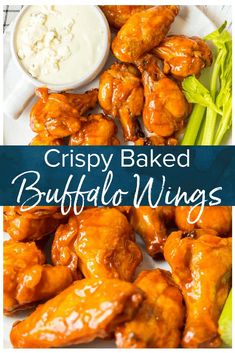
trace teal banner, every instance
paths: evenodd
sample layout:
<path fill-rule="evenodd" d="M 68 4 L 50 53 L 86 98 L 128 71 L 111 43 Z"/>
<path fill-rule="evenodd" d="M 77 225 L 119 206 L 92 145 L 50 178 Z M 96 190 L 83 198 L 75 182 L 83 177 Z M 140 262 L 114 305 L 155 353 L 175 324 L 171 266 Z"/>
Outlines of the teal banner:
<path fill-rule="evenodd" d="M 153 207 L 160 205 L 235 205 L 235 147 L 230 146 L 210 147 L 157 146 L 153 147 L 131 146 L 99 147 L 87 146 L 81 147 L 59 146 L 42 147 L 36 146 L 2 146 L 0 150 L 1 173 L 0 178 L 0 205 L 59 205 L 71 207 L 75 205 L 86 206 L 93 206 L 146 205 Z"/>

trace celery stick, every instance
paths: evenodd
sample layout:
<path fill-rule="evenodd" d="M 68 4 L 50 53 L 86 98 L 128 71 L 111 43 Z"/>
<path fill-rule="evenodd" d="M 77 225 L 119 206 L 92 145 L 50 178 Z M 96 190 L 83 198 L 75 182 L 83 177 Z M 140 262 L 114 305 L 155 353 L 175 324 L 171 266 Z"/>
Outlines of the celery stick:
<path fill-rule="evenodd" d="M 214 141 L 214 145 L 219 145 L 221 142 L 227 130 L 229 130 L 231 126 L 232 122 L 232 98 L 230 98 L 227 103 L 225 108 L 225 112 L 222 117 L 219 125 L 217 131 L 216 136 Z"/>
<path fill-rule="evenodd" d="M 198 104 L 195 104 L 192 112 L 189 119 L 185 133 L 183 138 L 181 142 L 181 145 L 194 145 L 197 137 L 204 114 L 206 108 Z"/>
<path fill-rule="evenodd" d="M 196 145 L 200 145 L 202 144 L 202 140 L 204 132 L 205 126 L 205 118 L 204 118 L 201 125 L 197 138 L 196 143 Z"/>
<path fill-rule="evenodd" d="M 183 80 L 182 85 L 183 91 L 185 95 L 188 102 L 198 104 L 207 108 L 208 106 L 212 110 L 222 115 L 222 110 L 219 109 L 215 103 L 208 89 L 194 76 L 189 76 Z"/>
<path fill-rule="evenodd" d="M 205 125 L 203 136 L 201 143 L 201 145 L 212 145 L 214 137 L 216 124 L 217 117 L 217 113 L 215 111 L 208 107 L 206 112 Z M 213 71 L 211 78 L 210 89 L 211 96 L 214 102 L 215 102 L 217 87 L 217 82 L 219 74 L 221 67 L 221 60 L 222 50 L 217 56 L 214 66 Z"/>
<path fill-rule="evenodd" d="M 229 346 L 230 347 L 232 347 L 232 288 L 227 299 L 224 306 L 223 310 L 219 319 L 219 331 L 221 338 L 225 344 Z"/>
<path fill-rule="evenodd" d="M 217 131 L 215 136 L 214 143 L 216 145 L 220 144 L 225 134 L 230 128 L 232 124 L 232 41 L 228 41 L 225 46 L 226 50 L 224 50 L 224 57 L 223 64 L 221 68 L 220 83 L 220 91 L 216 99 L 216 104 L 219 108 L 223 110 L 223 114 L 220 120 Z"/>
<path fill-rule="evenodd" d="M 181 143 L 183 145 L 190 145 L 194 144 L 209 145 L 217 144 L 221 143 L 223 137 L 226 132 L 231 126 L 231 104 L 230 100 L 232 89 L 231 75 L 232 67 L 232 47 L 231 36 L 228 32 L 224 30 L 226 26 L 226 21 L 220 28 L 206 36 L 204 40 L 211 40 L 217 49 L 217 53 L 210 81 L 210 87 L 209 91 L 195 76 L 190 76 L 184 79 L 182 83 L 182 88 L 188 102 L 195 104 L 194 108 L 189 120 L 185 135 Z M 217 125 L 217 115 L 220 115 L 220 121 Z M 206 111 L 205 117 L 203 116 Z"/>
<path fill-rule="evenodd" d="M 224 31 L 227 23 L 225 22 L 220 28 L 205 37 L 206 40 L 211 40 L 216 47 L 217 51 L 217 56 L 214 65 L 210 83 L 210 94 L 213 101 L 215 103 L 217 91 L 217 86 L 218 78 L 220 78 L 220 90 L 219 95 L 221 95 L 224 90 L 224 79 L 222 82 L 222 78 L 224 75 L 224 71 L 227 65 L 225 65 L 228 52 L 230 55 L 228 48 L 231 42 L 231 35 L 226 31 Z M 216 133 L 215 131 L 216 127 L 217 115 L 214 110 L 213 110 L 208 106 L 207 108 L 204 133 L 202 140 L 202 145 L 212 145 L 213 143 L 214 137 Z"/>

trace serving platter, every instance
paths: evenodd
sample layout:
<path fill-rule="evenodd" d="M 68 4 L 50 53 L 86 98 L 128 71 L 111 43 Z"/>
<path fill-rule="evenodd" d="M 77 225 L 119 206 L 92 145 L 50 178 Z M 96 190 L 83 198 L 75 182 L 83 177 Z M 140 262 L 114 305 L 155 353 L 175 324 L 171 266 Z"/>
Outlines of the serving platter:
<path fill-rule="evenodd" d="M 202 37 L 211 32 L 216 28 L 209 18 L 202 13 L 196 6 L 182 6 L 180 12 L 171 28 L 170 33 L 185 34 L 189 36 L 197 35 Z M 4 115 L 4 145 L 27 145 L 33 137 L 34 135 L 29 126 L 29 113 L 35 100 L 32 100 L 23 112 L 18 120 L 14 120 Z M 11 25 L 6 32 L 4 38 L 4 96 L 6 97 L 16 84 L 16 77 L 19 81 L 22 76 L 11 57 L 10 48 L 10 41 Z M 144 269 L 160 268 L 165 269 L 169 269 L 168 264 L 164 261 L 154 261 L 146 252 L 143 244 L 137 235 L 137 241 L 141 248 L 143 253 L 143 262 L 139 267 L 136 275 Z M 9 335 L 12 325 L 15 321 L 24 319 L 28 314 L 28 312 L 22 312 L 10 317 L 4 317 L 4 348 L 12 348 L 9 338 Z M 96 340 L 88 344 L 79 345 L 79 348 L 115 348 L 114 341 L 106 340 Z M 92 88 L 98 87 L 99 80 L 97 77 L 92 83 L 84 87 L 77 92 L 83 92 Z M 208 78 L 210 74 L 210 69 L 204 70 L 202 79 L 205 84 L 208 83 Z M 113 63 L 115 59 L 110 55 L 106 67 Z M 231 136 L 229 136 L 226 143 L 231 144 Z M 8 240 L 8 235 L 4 233 L 4 238 Z"/>

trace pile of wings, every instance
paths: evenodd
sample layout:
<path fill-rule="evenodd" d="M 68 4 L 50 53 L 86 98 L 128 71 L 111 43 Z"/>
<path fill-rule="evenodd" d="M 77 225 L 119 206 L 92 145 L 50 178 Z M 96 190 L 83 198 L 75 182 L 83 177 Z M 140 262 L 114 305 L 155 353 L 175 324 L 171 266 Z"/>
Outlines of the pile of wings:
<path fill-rule="evenodd" d="M 34 311 L 22 321 L 18 321 L 13 325 L 10 336 L 13 346 L 19 348 L 42 348 L 71 346 L 91 341 L 97 338 L 114 338 L 118 348 L 128 348 L 219 347 L 221 343 L 218 327 L 218 320 L 231 287 L 232 255 L 232 244 L 231 229 L 232 223 L 231 206 L 206 206 L 200 215 L 200 206 L 190 210 L 192 219 L 198 219 L 196 223 L 190 224 L 188 218 L 190 206 L 158 206 L 155 210 L 145 205 L 137 209 L 133 207 L 99 208 L 88 207 L 78 215 L 63 216 L 58 207 L 36 207 L 30 211 L 22 210 L 18 207 L 8 206 L 4 210 L 4 227 L 11 239 L 4 242 L 4 315 L 12 315 L 17 311 L 34 307 Z M 141 237 L 148 254 L 154 258 L 166 259 L 173 273 L 157 268 L 140 271 L 138 267 L 142 260 L 142 251 L 135 239 L 135 231 Z"/>
<path fill-rule="evenodd" d="M 191 106 L 187 101 L 181 88 L 181 83 L 184 78 L 190 75 L 200 76 L 201 70 L 212 64 L 212 54 L 210 49 L 204 41 L 198 37 L 189 37 L 181 35 L 174 35 L 166 36 L 179 11 L 179 6 L 101 6 L 102 10 L 106 16 L 111 27 L 119 30 L 113 40 L 111 47 L 114 57 L 118 60 L 100 75 L 99 88 L 91 90 L 83 94 L 61 94 L 55 93 L 49 94 L 47 89 L 41 87 L 35 92 L 40 98 L 31 111 L 30 124 L 33 131 L 37 134 L 30 145 L 116 145 L 121 143 L 117 137 L 118 128 L 115 120 L 119 119 L 122 128 L 123 136 L 122 143 L 131 141 L 138 145 L 177 145 L 179 135 L 187 123 L 187 119 L 191 111 Z M 97 106 L 98 102 L 104 113 L 84 115 Z"/>

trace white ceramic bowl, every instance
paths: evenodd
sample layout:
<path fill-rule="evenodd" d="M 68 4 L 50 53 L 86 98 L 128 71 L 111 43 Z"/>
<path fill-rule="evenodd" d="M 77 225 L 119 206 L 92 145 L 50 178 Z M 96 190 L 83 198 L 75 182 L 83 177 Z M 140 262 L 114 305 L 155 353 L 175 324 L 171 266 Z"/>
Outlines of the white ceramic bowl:
<path fill-rule="evenodd" d="M 104 37 L 104 49 L 99 61 L 98 60 L 97 65 L 92 68 L 91 71 L 86 72 L 82 77 L 75 81 L 70 83 L 64 84 L 49 84 L 41 81 L 33 77 L 25 68 L 22 64 L 17 54 L 15 42 L 16 42 L 15 38 L 18 24 L 25 12 L 29 6 L 24 6 L 17 16 L 13 25 L 11 36 L 11 41 L 10 45 L 11 49 L 11 53 L 16 65 L 21 71 L 23 73 L 24 79 L 19 81 L 14 91 L 7 98 L 4 105 L 4 112 L 9 116 L 17 119 L 27 103 L 34 93 L 35 87 L 48 87 L 50 90 L 60 92 L 58 91 L 62 91 L 76 89 L 80 88 L 86 85 L 92 81 L 100 73 L 106 62 L 109 56 L 111 37 L 110 28 L 105 16 L 99 7 L 94 5 L 90 5 L 94 8 L 104 25 L 105 32 Z M 16 96 L 18 101 L 21 105 L 16 104 Z"/>
<path fill-rule="evenodd" d="M 108 59 L 110 47 L 110 40 L 111 36 L 109 26 L 105 16 L 101 10 L 98 6 L 90 5 L 92 7 L 96 10 L 97 14 L 100 18 L 104 25 L 105 32 L 104 35 L 104 49 L 99 61 L 98 61 L 96 66 L 94 67 L 78 80 L 75 81 L 68 84 L 47 84 L 38 80 L 31 75 L 24 67 L 21 63 L 16 51 L 15 42 L 15 37 L 18 25 L 21 18 L 29 7 L 25 5 L 16 18 L 13 27 L 11 38 L 11 49 L 12 55 L 17 65 L 25 75 L 25 76 L 33 85 L 37 87 L 46 86 L 51 90 L 60 91 L 71 89 L 79 88 L 87 84 L 93 80 L 100 72 Z"/>

